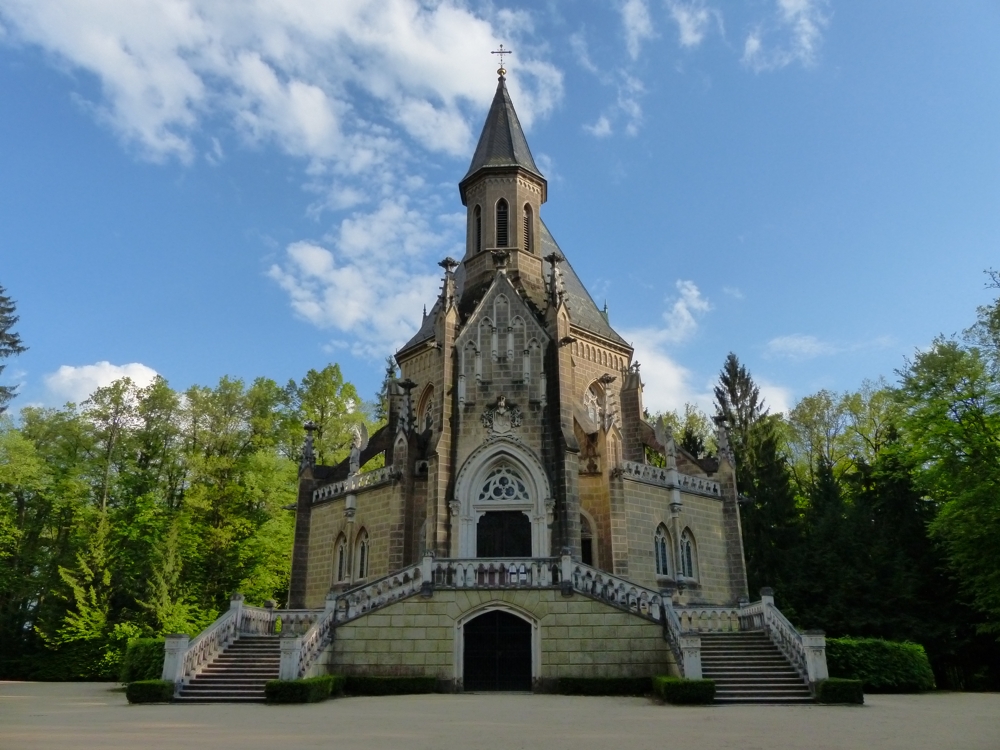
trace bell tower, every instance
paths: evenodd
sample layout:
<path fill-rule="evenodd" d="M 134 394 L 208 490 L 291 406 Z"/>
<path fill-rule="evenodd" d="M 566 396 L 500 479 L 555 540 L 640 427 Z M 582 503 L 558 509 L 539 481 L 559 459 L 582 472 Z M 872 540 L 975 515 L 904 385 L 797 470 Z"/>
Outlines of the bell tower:
<path fill-rule="evenodd" d="M 479 296 L 492 279 L 495 271 L 494 251 L 506 252 L 508 274 L 515 285 L 523 288 L 539 307 L 543 307 L 545 296 L 542 254 L 540 243 L 540 206 L 547 200 L 547 182 L 535 164 L 506 87 L 506 71 L 501 64 L 497 89 L 469 169 L 459 185 L 462 202 L 467 208 L 467 241 L 464 259 L 465 279 L 462 304 L 467 305 Z"/>

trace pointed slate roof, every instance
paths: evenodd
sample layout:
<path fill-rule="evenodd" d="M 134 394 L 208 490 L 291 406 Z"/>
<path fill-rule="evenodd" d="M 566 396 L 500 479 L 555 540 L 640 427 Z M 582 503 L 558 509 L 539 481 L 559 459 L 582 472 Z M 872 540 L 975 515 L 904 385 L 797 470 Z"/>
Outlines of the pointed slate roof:
<path fill-rule="evenodd" d="M 484 168 L 505 168 L 520 167 L 544 179 L 534 161 L 505 84 L 505 76 L 500 76 L 497 89 L 470 166 L 461 184 L 465 183 L 472 175 Z"/>
<path fill-rule="evenodd" d="M 560 264 L 571 322 L 578 327 L 622 345 L 630 346 L 610 325 L 607 319 L 598 307 L 568 260 Z M 422 320 L 420 328 L 399 351 L 403 352 L 434 337 L 437 317 L 440 312 L 440 296 L 429 312 Z M 540 221 L 540 244 L 543 257 L 555 251 L 566 257 L 551 234 L 544 222 Z M 465 287 L 465 267 L 463 263 L 455 271 L 455 293 L 457 298 L 461 298 Z M 544 300 L 534 300 L 539 307 L 544 307 Z M 548 267 L 546 263 L 546 276 L 548 276 Z"/>

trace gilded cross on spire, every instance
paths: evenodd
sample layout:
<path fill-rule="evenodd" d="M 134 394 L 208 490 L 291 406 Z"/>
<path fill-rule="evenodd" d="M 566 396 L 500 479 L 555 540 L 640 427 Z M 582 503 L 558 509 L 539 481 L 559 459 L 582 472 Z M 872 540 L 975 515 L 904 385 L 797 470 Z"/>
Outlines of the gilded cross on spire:
<path fill-rule="evenodd" d="M 491 52 L 491 54 L 499 55 L 500 65 L 498 70 L 498 74 L 500 77 L 504 77 L 506 73 L 506 70 L 503 65 L 503 56 L 506 55 L 512 54 L 512 50 L 506 49 L 504 48 L 503 44 L 499 44 L 499 49 Z"/>

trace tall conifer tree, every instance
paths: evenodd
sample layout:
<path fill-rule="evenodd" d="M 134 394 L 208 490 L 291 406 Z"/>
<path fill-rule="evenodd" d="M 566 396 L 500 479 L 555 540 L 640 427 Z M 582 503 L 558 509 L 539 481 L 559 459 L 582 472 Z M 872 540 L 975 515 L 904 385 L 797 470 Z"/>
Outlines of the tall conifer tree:
<path fill-rule="evenodd" d="M 0 285 L 0 360 L 15 356 L 26 351 L 19 334 L 12 331 L 13 326 L 18 322 L 19 318 L 15 313 L 15 303 L 6 293 L 4 287 Z M 16 394 L 16 386 L 8 386 L 0 385 L 0 415 L 5 412 L 8 404 Z M 5 368 L 5 364 L 0 364 L 0 375 Z"/>

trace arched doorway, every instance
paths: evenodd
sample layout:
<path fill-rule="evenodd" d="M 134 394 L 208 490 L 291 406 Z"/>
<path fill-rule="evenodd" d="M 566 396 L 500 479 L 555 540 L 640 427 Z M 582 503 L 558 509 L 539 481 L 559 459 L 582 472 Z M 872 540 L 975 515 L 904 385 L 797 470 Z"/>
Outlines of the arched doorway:
<path fill-rule="evenodd" d="M 491 610 L 467 622 L 463 628 L 463 663 L 464 667 L 463 686 L 466 691 L 530 691 L 532 687 L 532 627 L 529 622 L 511 613 L 499 610 Z"/>
<path fill-rule="evenodd" d="M 483 558 L 510 557 L 531 557 L 531 539 L 532 533 L 530 520 L 525 513 L 518 511 L 491 511 L 483 514 L 477 524 L 477 557 Z"/>

